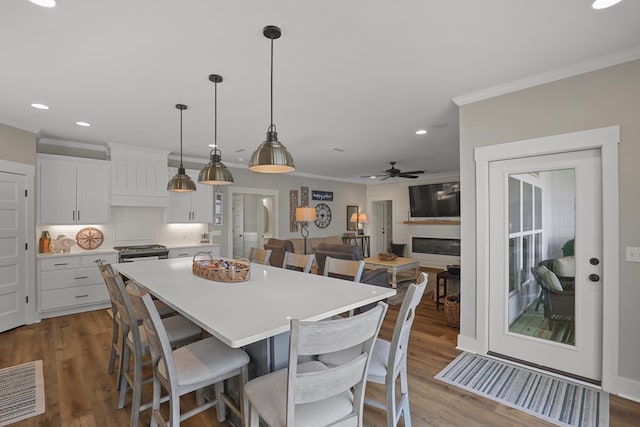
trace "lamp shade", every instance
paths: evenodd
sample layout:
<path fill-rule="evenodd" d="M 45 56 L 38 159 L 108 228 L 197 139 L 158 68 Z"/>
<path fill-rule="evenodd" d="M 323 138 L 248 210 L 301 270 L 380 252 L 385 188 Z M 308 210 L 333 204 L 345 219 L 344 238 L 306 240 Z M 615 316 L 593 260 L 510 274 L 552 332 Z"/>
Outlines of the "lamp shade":
<path fill-rule="evenodd" d="M 354 222 L 363 223 L 368 222 L 368 219 L 366 213 L 361 213 L 353 213 L 350 218 L 350 222 Z"/>
<path fill-rule="evenodd" d="M 179 168 L 178 173 L 174 175 L 168 183 L 167 190 L 173 192 L 191 192 L 196 191 L 196 186 L 195 184 L 188 175 L 186 175 L 184 168 Z"/>
<path fill-rule="evenodd" d="M 295 170 L 295 164 L 293 158 L 290 153 L 282 143 L 277 140 L 277 132 L 271 130 L 268 131 L 266 140 L 262 142 L 252 155 L 249 164 L 249 170 L 261 173 L 287 173 Z"/>
<path fill-rule="evenodd" d="M 212 185 L 229 185 L 235 183 L 231 173 L 221 161 L 220 151 L 216 148 L 211 151 L 210 162 L 201 169 L 198 176 L 198 182 L 203 184 Z"/>
<path fill-rule="evenodd" d="M 296 221 L 299 222 L 306 222 L 315 221 L 316 219 L 316 210 L 315 208 L 307 207 L 300 207 L 296 208 Z"/>

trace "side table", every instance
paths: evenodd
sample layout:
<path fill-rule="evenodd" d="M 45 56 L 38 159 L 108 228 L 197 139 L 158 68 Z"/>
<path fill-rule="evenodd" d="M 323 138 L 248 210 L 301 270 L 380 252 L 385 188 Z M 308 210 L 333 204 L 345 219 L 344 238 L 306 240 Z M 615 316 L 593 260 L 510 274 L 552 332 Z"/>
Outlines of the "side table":
<path fill-rule="evenodd" d="M 449 279 L 459 278 L 459 275 L 452 274 L 448 271 L 444 271 L 437 273 L 437 279 L 435 289 L 436 295 L 435 300 L 436 298 L 436 306 L 437 310 L 440 310 L 440 305 L 444 305 L 444 299 L 447 294 L 447 283 Z M 443 293 L 440 293 L 441 285 L 442 285 Z"/>

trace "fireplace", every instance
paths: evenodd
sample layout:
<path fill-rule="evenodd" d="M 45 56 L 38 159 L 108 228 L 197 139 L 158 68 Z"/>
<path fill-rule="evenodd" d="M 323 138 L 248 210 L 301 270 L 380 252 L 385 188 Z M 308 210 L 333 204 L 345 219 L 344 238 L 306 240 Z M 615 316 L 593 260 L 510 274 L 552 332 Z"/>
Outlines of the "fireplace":
<path fill-rule="evenodd" d="M 450 238 L 417 237 L 412 237 L 412 253 L 433 254 L 460 257 L 460 239 Z"/>

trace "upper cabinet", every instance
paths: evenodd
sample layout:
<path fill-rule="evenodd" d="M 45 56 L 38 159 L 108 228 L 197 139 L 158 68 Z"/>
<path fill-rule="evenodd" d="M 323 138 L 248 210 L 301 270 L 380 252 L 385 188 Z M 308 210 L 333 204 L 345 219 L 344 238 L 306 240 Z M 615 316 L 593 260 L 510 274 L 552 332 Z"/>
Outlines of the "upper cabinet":
<path fill-rule="evenodd" d="M 100 224 L 109 222 L 109 178 L 110 166 L 108 161 L 49 155 L 38 155 L 38 190 L 39 200 L 38 207 L 40 224 Z"/>
<path fill-rule="evenodd" d="M 170 206 L 167 215 L 167 222 L 172 223 L 214 223 L 213 204 L 213 186 L 209 185 L 198 184 L 197 179 L 199 172 L 198 170 L 186 170 L 187 175 L 196 183 L 197 191 L 184 193 L 172 192 L 169 193 Z M 177 173 L 177 168 L 169 168 L 169 179 Z"/>
<path fill-rule="evenodd" d="M 127 146 L 128 145 L 109 143 L 109 154 L 111 162 L 111 206 L 165 207 L 169 207 L 169 194 L 166 189 L 167 183 L 167 165 L 169 151 Z"/>

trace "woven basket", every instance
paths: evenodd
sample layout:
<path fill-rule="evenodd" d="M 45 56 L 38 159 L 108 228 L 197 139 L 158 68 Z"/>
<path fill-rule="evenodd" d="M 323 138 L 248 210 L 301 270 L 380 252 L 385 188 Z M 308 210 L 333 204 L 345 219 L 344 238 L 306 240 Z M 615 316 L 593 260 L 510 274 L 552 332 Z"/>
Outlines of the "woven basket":
<path fill-rule="evenodd" d="M 444 310 L 447 321 L 447 325 L 454 328 L 460 328 L 460 294 L 454 294 L 452 295 L 447 295 L 444 300 Z"/>
<path fill-rule="evenodd" d="M 210 254 L 206 252 L 199 252 L 194 255 L 192 263 L 192 271 L 194 275 L 209 280 L 221 282 L 241 282 L 250 279 L 250 261 L 246 259 L 230 260 L 218 259 L 214 260 Z M 210 259 L 196 259 L 200 255 L 207 255 Z"/>

